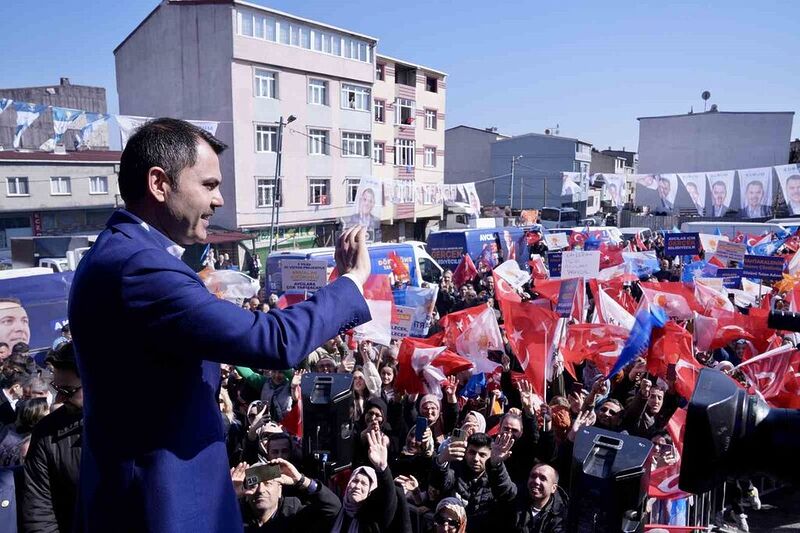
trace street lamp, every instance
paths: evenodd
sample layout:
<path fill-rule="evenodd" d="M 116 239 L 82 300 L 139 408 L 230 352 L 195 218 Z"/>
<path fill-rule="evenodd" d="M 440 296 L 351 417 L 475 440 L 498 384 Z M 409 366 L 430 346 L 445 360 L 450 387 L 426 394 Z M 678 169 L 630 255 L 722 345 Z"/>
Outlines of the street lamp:
<path fill-rule="evenodd" d="M 273 200 L 271 212 L 269 250 L 277 249 L 277 227 L 279 220 L 279 212 L 282 192 L 281 179 L 282 145 L 284 127 L 297 119 L 294 115 L 289 115 L 285 122 L 283 116 L 280 117 L 278 128 L 276 143 L 276 159 Z"/>

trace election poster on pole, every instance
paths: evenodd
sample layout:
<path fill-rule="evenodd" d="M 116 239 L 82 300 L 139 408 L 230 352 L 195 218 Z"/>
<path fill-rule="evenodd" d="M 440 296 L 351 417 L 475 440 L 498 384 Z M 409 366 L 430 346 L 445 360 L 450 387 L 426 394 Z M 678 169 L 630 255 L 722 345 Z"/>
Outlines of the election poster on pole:
<path fill-rule="evenodd" d="M 303 260 L 285 259 L 280 261 L 282 291 L 315 291 L 323 287 L 327 284 L 327 262 L 322 260 Z"/>

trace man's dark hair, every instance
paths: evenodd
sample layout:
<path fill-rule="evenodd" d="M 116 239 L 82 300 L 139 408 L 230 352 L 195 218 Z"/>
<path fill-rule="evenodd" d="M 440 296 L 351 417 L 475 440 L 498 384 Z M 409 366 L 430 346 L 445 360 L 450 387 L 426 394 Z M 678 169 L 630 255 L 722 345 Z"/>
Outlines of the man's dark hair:
<path fill-rule="evenodd" d="M 61 329 L 61 333 L 69 333 L 70 331 L 70 326 L 68 325 L 64 325 Z"/>
<path fill-rule="evenodd" d="M 791 181 L 800 181 L 800 174 L 795 174 L 790 176 L 789 176 L 786 181 L 787 187 L 789 183 Z"/>
<path fill-rule="evenodd" d="M 0 348 L 4 347 L 8 348 L 9 347 L 8 343 L 4 342 L 0 342 Z"/>
<path fill-rule="evenodd" d="M 597 409 L 603 405 L 608 403 L 609 404 L 616 405 L 622 412 L 624 409 L 624 407 L 621 402 L 616 399 L 612 398 L 608 398 L 597 405 Z"/>
<path fill-rule="evenodd" d="M 1 387 L 4 389 L 9 389 L 16 385 L 24 386 L 24 385 L 28 378 L 28 375 L 22 372 L 10 372 L 5 375 L 2 381 Z"/>
<path fill-rule="evenodd" d="M 491 448 L 491 438 L 487 434 L 483 433 L 473 433 L 467 440 L 467 446 L 473 446 L 477 448 Z"/>
<path fill-rule="evenodd" d="M 1 298 L 0 299 L 0 303 L 13 303 L 22 306 L 22 304 L 20 300 L 16 298 L 12 297 L 3 297 Z"/>
<path fill-rule="evenodd" d="M 195 165 L 197 157 L 197 144 L 201 140 L 209 144 L 217 155 L 228 147 L 205 130 L 185 121 L 171 118 L 159 118 L 150 121 L 141 126 L 129 139 L 121 156 L 118 180 L 121 195 L 126 204 L 133 204 L 145 197 L 147 188 L 146 176 L 150 168 L 159 167 L 163 169 L 172 188 L 178 188 L 177 178 L 180 172 L 184 169 Z"/>
<path fill-rule="evenodd" d="M 712 184 L 712 188 L 718 186 L 722 186 L 726 191 L 727 193 L 727 186 L 725 182 L 721 180 L 718 180 Z"/>
<path fill-rule="evenodd" d="M 17 342 L 12 349 L 12 354 L 26 354 L 30 352 L 30 347 L 28 343 L 22 342 Z"/>

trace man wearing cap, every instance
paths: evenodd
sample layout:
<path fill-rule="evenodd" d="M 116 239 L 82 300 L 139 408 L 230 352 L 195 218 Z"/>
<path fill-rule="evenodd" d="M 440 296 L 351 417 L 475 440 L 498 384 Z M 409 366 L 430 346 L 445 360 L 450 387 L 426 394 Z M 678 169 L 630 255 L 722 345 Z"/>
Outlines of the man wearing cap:
<path fill-rule="evenodd" d="M 247 311 L 210 293 L 196 273 L 180 259 L 185 246 L 205 243 L 212 215 L 224 204 L 219 154 L 227 147 L 208 132 L 182 120 L 163 118 L 147 122 L 130 137 L 121 156 L 117 182 L 126 208 L 117 210 L 77 268 L 70 295 L 69 320 L 85 393 L 83 456 L 81 468 L 78 529 L 84 531 L 155 531 L 186 532 L 241 531 L 242 522 L 231 480 L 218 398 L 220 362 L 262 369 L 292 369 L 328 339 L 371 319 L 361 288 L 371 271 L 364 230 L 357 226 L 342 233 L 334 254 L 341 277 L 304 302 L 268 313 Z M 170 380 L 170 401 L 144 388 L 147 383 L 164 376 Z"/>
<path fill-rule="evenodd" d="M 29 450 L 25 462 L 25 480 L 22 507 L 22 522 L 24 531 L 72 531 L 77 496 L 81 455 L 81 442 L 83 406 L 83 391 L 72 342 L 65 342 L 47 360 L 54 366 L 52 386 L 57 392 L 55 402 L 64 404 L 41 420 L 33 429 Z"/>

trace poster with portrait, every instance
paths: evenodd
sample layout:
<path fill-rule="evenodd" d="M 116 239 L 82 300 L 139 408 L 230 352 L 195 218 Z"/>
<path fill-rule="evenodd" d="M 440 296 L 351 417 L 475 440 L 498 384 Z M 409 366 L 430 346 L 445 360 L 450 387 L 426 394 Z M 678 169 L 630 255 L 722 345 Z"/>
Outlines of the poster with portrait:
<path fill-rule="evenodd" d="M 641 207 L 647 206 L 654 210 L 659 204 L 658 185 L 658 180 L 656 174 L 634 174 L 629 176 L 634 185 L 634 206 Z"/>
<path fill-rule="evenodd" d="M 656 204 L 654 207 L 655 211 L 669 213 L 673 212 L 676 197 L 678 190 L 678 178 L 677 174 L 659 174 L 656 176 L 657 188 L 656 190 L 658 197 Z"/>
<path fill-rule="evenodd" d="M 604 182 L 603 191 L 603 199 L 611 202 L 612 205 L 617 208 L 621 208 L 623 204 L 622 195 L 625 181 L 625 176 L 621 174 L 602 174 Z"/>
<path fill-rule="evenodd" d="M 456 185 L 452 184 L 443 184 L 442 187 L 442 191 L 443 201 L 447 203 L 454 203 L 457 199 L 457 194 L 458 190 Z"/>
<path fill-rule="evenodd" d="M 380 230 L 382 214 L 383 198 L 383 189 L 381 179 L 376 177 L 362 177 L 359 182 L 352 214 L 342 219 L 344 229 L 357 225 L 364 226 L 367 230 L 367 240 L 376 242 L 380 241 Z"/>
<path fill-rule="evenodd" d="M 740 202 L 741 206 L 740 215 L 743 218 L 766 218 L 772 216 L 772 206 L 773 202 L 772 185 L 772 167 L 757 168 L 738 170 L 740 193 Z"/>
<path fill-rule="evenodd" d="M 682 173 L 678 175 L 681 182 L 689 197 L 691 203 L 688 205 L 682 205 L 678 202 L 676 207 L 691 207 L 695 209 L 698 215 L 703 216 L 705 212 L 706 198 L 706 173 L 699 172 L 697 173 Z"/>
<path fill-rule="evenodd" d="M 709 210 L 706 216 L 718 217 L 723 217 L 731 210 L 735 210 L 736 206 L 731 206 L 734 190 L 735 171 L 719 171 L 706 173 L 707 182 L 711 195 L 711 204 Z"/>
<path fill-rule="evenodd" d="M 5 343 L 9 352 L 16 344 L 26 343 L 32 352 L 50 348 L 55 339 L 60 336 L 61 327 L 67 324 L 67 303 L 74 272 L 69 272 L 39 275 L 0 280 L 0 342 Z"/>
<path fill-rule="evenodd" d="M 800 215 L 800 165 L 796 164 L 788 164 L 774 167 L 787 205 L 792 215 Z"/>

